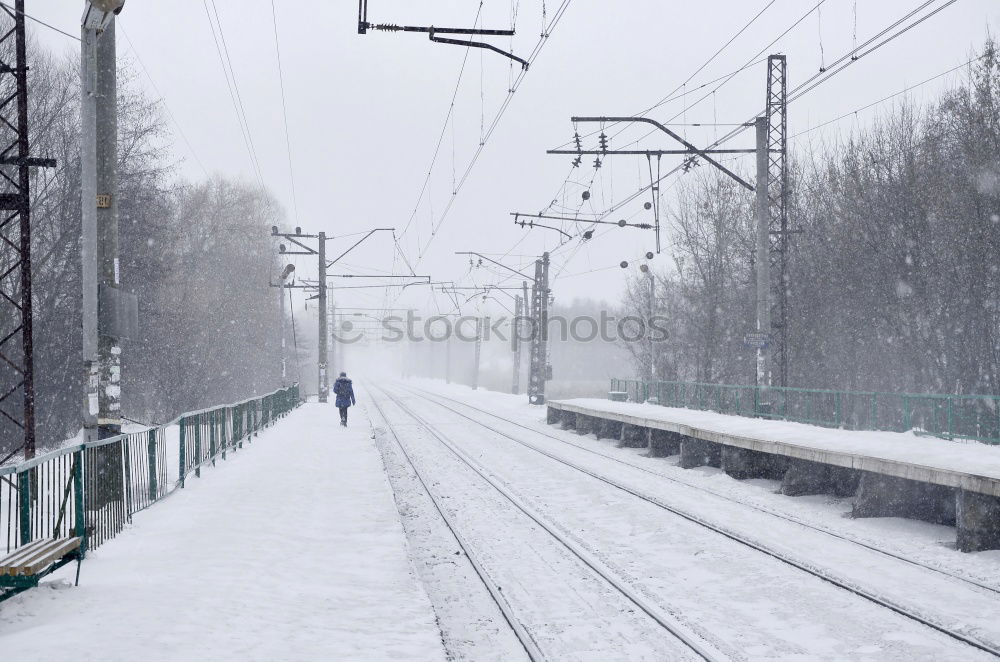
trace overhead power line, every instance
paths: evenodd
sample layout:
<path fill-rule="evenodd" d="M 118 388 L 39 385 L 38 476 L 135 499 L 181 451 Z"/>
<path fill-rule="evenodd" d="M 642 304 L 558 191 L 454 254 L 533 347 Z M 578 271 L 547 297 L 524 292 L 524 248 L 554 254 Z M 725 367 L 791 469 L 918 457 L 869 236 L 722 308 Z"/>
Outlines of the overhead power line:
<path fill-rule="evenodd" d="M 852 64 L 860 60 L 860 56 L 853 57 L 861 52 L 867 55 L 891 42 L 942 9 L 954 4 L 958 0 L 949 0 L 942 6 L 931 13 L 920 18 L 884 39 L 883 38 L 895 29 L 904 24 L 937 0 L 928 0 L 888 26 L 862 44 L 856 46 L 832 63 L 826 72 L 819 72 L 788 91 L 788 100 L 789 104 L 826 82 Z M 744 133 L 756 117 L 762 113 L 758 112 L 743 125 L 730 131 L 709 145 L 706 149 L 713 149 Z M 602 211 L 602 218 L 636 199 L 648 191 L 652 184 L 641 187 L 614 206 Z M 672 169 L 658 179 L 657 184 L 683 169 L 683 164 Z M 845 60 L 849 60 L 845 66 L 830 70 Z M 874 47 L 868 48 L 877 42 Z"/>
<path fill-rule="evenodd" d="M 282 102 L 282 108 L 286 148 L 294 216 L 297 224 L 299 219 L 297 203 L 297 197 L 291 147 L 285 86 L 277 23 L 275 1 L 271 0 L 272 18 L 274 33 L 275 50 Z"/>
<path fill-rule="evenodd" d="M 449 215 L 457 197 L 478 161 L 485 148 L 507 110 L 514 96 L 525 79 L 528 69 L 523 69 L 519 74 L 481 140 L 478 147 L 458 182 L 454 191 L 436 224 L 432 225 L 431 235 L 419 251 L 414 266 L 419 264 L 430 245 L 436 237 L 438 231 Z M 547 41 L 567 10 L 571 0 L 564 0 L 555 12 L 547 28 L 527 58 L 529 65 L 536 59 Z"/>
<path fill-rule="evenodd" d="M 412 263 L 412 268 L 416 268 L 420 263 L 425 255 L 427 250 L 437 235 L 438 231 L 449 215 L 454 203 L 492 136 L 510 105 L 511 101 L 525 79 L 528 69 L 522 69 L 509 89 L 505 98 L 486 131 L 462 176 L 458 181 L 447 204 L 436 223 L 432 222 L 431 234 L 423 246 L 418 246 L 418 254 L 414 260 L 408 262 Z M 553 14 L 552 18 L 539 38 L 534 47 L 526 59 L 530 67 L 540 54 L 555 28 L 562 19 L 572 0 L 563 0 Z M 400 297 L 401 292 L 396 295 L 392 305 Z"/>
<path fill-rule="evenodd" d="M 788 92 L 788 103 L 798 99 L 841 72 L 847 67 L 898 38 L 907 32 L 956 2 L 958 0 L 948 0 L 942 5 L 922 16 L 916 16 L 938 0 L 927 0 L 920 5 L 878 32 L 863 43 L 854 47 L 830 65 L 827 70 L 816 73 Z M 648 192 L 652 186 L 670 177 L 683 169 L 683 164 L 672 169 L 650 184 L 642 186 L 636 191 L 614 205 L 604 210 L 598 217 L 602 219 Z M 732 130 L 712 143 L 705 149 L 712 149 L 742 134 L 754 122 L 752 117 L 746 123 Z M 578 245 L 563 265 L 563 269 L 580 249 Z M 679 113 L 670 119 L 677 119 Z"/>
<path fill-rule="evenodd" d="M 172 123 L 191 154 L 207 178 L 209 175 L 208 171 L 204 165 L 180 124 L 177 120 L 165 97 L 160 91 L 144 62 L 127 33 L 121 25 L 117 25 L 117 29 L 121 31 L 145 76 L 159 99 Z"/>
<path fill-rule="evenodd" d="M 0 1 L 0 5 L 15 13 L 20 13 L 26 18 L 54 31 L 77 41 L 81 41 L 80 37 L 64 31 L 25 12 L 18 11 L 15 7 L 6 2 Z"/>
<path fill-rule="evenodd" d="M 250 159 L 252 168 L 262 189 L 265 188 L 263 176 L 257 156 L 245 110 L 239 90 L 238 84 L 229 54 L 220 18 L 214 0 L 203 0 L 203 4 L 212 34 L 218 56 L 221 64 L 243 137 Z M 213 22 L 212 11 L 214 9 L 215 19 Z M 213 6 L 211 11 L 209 8 L 209 2 Z M 215 32 L 218 27 L 218 36 Z"/>
<path fill-rule="evenodd" d="M 469 56 L 472 48 L 467 46 L 448 109 L 423 183 L 412 213 L 400 234 L 400 239 L 405 235 L 416 216 L 427 189 L 450 121 L 454 113 L 455 104 Z M 484 4 L 480 3 L 473 24 L 474 28 L 478 26 Z"/>
<path fill-rule="evenodd" d="M 985 54 L 969 60 L 948 70 L 926 79 L 887 96 L 832 119 L 790 136 L 790 139 L 794 139 L 829 125 L 890 100 L 957 71 L 966 67 L 986 57 Z"/>

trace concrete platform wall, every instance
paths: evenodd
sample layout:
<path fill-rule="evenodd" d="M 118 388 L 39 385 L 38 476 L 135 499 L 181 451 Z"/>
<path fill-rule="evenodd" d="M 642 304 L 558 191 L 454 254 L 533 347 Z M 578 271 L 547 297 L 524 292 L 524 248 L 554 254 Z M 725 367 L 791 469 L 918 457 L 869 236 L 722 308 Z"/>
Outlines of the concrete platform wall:
<path fill-rule="evenodd" d="M 865 457 L 860 463 L 855 455 L 818 449 L 811 454 L 806 447 L 728 435 L 712 431 L 697 431 L 664 421 L 652 421 L 600 410 L 574 411 L 558 402 L 549 402 L 547 421 L 583 435 L 594 433 L 597 439 L 615 439 L 619 447 L 648 449 L 647 457 L 679 456 L 678 466 L 687 469 L 702 466 L 718 467 L 735 479 L 767 478 L 781 481 L 781 493 L 790 496 L 830 494 L 840 497 L 854 497 L 852 517 L 901 517 L 957 526 L 957 549 L 965 552 L 1000 548 L 1000 485 L 986 485 L 982 476 L 939 478 L 932 466 L 888 467 L 887 463 Z M 989 487 L 985 492 L 967 489 L 967 485 Z"/>

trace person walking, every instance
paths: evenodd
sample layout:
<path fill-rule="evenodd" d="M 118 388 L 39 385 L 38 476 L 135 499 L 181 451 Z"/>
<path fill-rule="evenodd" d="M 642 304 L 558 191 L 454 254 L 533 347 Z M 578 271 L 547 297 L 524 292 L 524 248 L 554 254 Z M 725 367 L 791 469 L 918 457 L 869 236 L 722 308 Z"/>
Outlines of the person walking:
<path fill-rule="evenodd" d="M 336 396 L 336 405 L 339 409 L 342 426 L 347 426 L 348 408 L 356 403 L 351 379 L 347 378 L 346 372 L 341 372 L 339 377 L 336 381 L 333 389 Z"/>

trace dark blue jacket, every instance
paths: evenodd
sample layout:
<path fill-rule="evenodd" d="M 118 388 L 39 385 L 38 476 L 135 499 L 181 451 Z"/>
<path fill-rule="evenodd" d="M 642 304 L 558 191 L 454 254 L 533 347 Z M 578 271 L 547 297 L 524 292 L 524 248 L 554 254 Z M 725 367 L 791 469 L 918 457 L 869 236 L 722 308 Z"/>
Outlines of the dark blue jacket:
<path fill-rule="evenodd" d="M 334 385 L 333 392 L 337 396 L 335 405 L 339 408 L 342 407 L 348 407 L 355 404 L 355 398 L 353 390 L 352 381 L 348 378 L 342 377 L 337 379 Z"/>

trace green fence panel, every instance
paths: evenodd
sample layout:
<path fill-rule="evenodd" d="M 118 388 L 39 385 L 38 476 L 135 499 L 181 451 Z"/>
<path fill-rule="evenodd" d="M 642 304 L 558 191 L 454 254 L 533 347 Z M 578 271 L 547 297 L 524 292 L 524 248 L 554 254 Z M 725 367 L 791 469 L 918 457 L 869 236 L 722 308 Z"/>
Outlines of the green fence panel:
<path fill-rule="evenodd" d="M 912 430 L 951 439 L 969 439 L 991 444 L 1000 444 L 1000 397 L 985 395 L 961 395 L 863 392 L 787 387 L 758 388 L 754 386 L 687 382 L 655 382 L 611 378 L 611 392 L 624 392 L 631 402 L 647 402 L 653 396 L 658 405 L 797 422 L 842 429 L 902 432 Z"/>

